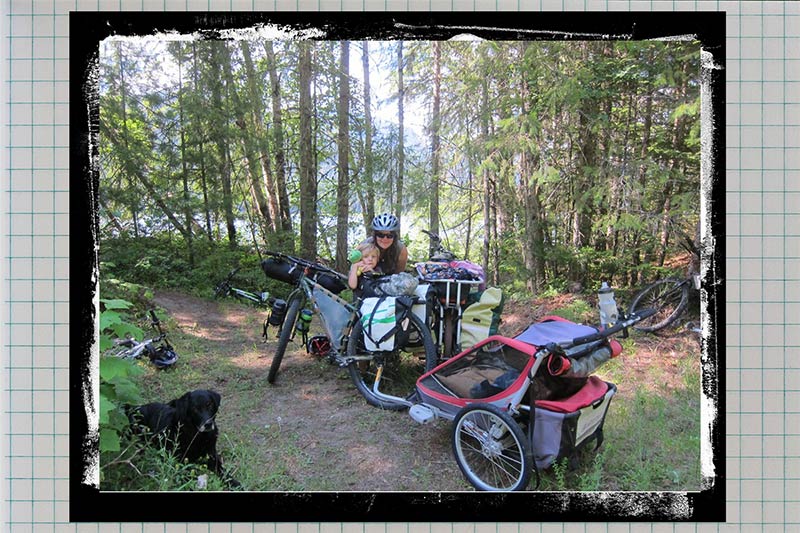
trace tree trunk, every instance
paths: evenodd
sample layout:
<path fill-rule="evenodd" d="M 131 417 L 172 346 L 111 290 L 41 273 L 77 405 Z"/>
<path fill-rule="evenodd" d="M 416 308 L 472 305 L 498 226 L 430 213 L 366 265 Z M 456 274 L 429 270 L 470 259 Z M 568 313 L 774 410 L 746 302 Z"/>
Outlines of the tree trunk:
<path fill-rule="evenodd" d="M 350 99 L 349 78 L 349 41 L 340 41 L 340 61 L 338 111 L 338 178 L 337 201 L 336 256 L 335 264 L 338 271 L 343 272 L 347 271 L 348 244 L 349 192 L 349 103 Z"/>
<path fill-rule="evenodd" d="M 300 212 L 301 216 L 300 241 L 300 255 L 307 259 L 315 260 L 317 255 L 316 238 L 317 215 L 316 210 L 317 185 L 313 161 L 312 128 L 312 110 L 311 89 L 312 77 L 311 50 L 312 42 L 302 41 L 298 43 L 300 49 L 299 68 L 299 84 L 300 132 L 300 162 L 299 166 L 300 180 Z"/>
<path fill-rule="evenodd" d="M 246 167 L 251 195 L 257 209 L 261 216 L 259 223 L 266 236 L 265 228 L 272 225 L 268 202 L 261 184 L 260 176 L 263 170 L 258 161 L 257 149 L 253 141 L 252 134 L 248 131 L 246 118 L 243 105 L 239 98 L 233 78 L 230 54 L 227 45 L 223 45 L 224 54 L 223 59 L 223 67 L 225 76 L 229 89 L 229 94 L 232 98 L 237 125 L 240 131 L 240 138 L 242 142 L 247 163 Z"/>
<path fill-rule="evenodd" d="M 188 261 L 190 266 L 194 267 L 194 256 L 192 227 L 193 217 L 189 187 L 189 175 L 186 149 L 185 126 L 185 120 L 183 98 L 183 88 L 182 63 L 181 52 L 182 46 L 179 42 L 178 63 L 178 98 L 179 116 L 180 124 L 179 128 L 182 175 L 183 193 L 183 207 L 186 231 L 185 236 L 188 255 Z"/>
<path fill-rule="evenodd" d="M 273 232 L 277 232 L 279 228 L 279 222 L 280 216 L 278 202 L 278 197 L 272 170 L 269 142 L 269 134 L 264 122 L 264 112 L 261 105 L 262 95 L 257 82 L 257 75 L 254 68 L 249 43 L 243 40 L 241 44 L 244 59 L 248 90 L 250 94 L 250 108 L 253 125 L 253 132 L 260 155 L 259 159 L 264 182 L 266 186 L 267 200 L 271 226 Z"/>
<path fill-rule="evenodd" d="M 366 190 L 363 213 L 365 228 L 369 228 L 371 222 L 375 215 L 375 196 L 373 146 L 373 131 L 371 109 L 371 100 L 369 66 L 369 42 L 364 40 L 362 51 L 362 61 L 364 84 L 364 117 L 365 139 L 363 185 Z"/>
<path fill-rule="evenodd" d="M 402 225 L 401 219 L 403 211 L 403 190 L 405 169 L 404 128 L 404 97 L 405 93 L 403 73 L 404 66 L 403 47 L 403 41 L 398 41 L 397 71 L 398 81 L 398 130 L 397 163 L 396 190 L 394 213 Z"/>
<path fill-rule="evenodd" d="M 205 160 L 204 137 L 201 136 L 198 141 L 201 187 L 203 198 L 203 207 L 206 223 L 206 231 L 209 242 L 213 243 L 214 240 L 213 235 L 212 215 L 209 201 L 206 162 Z M 200 86 L 199 73 L 200 72 L 197 58 L 198 54 L 196 42 L 192 42 L 192 47 L 194 86 L 197 91 Z"/>
<path fill-rule="evenodd" d="M 273 124 L 273 146 L 275 154 L 275 181 L 278 197 L 281 229 L 288 234 L 284 240 L 284 245 L 288 245 L 289 249 L 293 249 L 294 243 L 291 237 L 292 229 L 292 224 L 290 212 L 290 205 L 286 180 L 286 155 L 284 147 L 283 119 L 282 117 L 280 85 L 277 72 L 277 63 L 272 42 L 268 40 L 265 44 L 271 89 Z"/>
<path fill-rule="evenodd" d="M 223 207 L 229 245 L 233 250 L 237 245 L 235 218 L 233 212 L 233 201 L 230 158 L 228 153 L 225 130 L 228 124 L 217 116 L 217 120 L 211 120 L 210 134 L 216 147 L 219 164 L 219 173 L 223 191 Z M 216 44 L 211 55 L 212 69 L 215 73 L 212 86 L 212 100 L 214 109 L 221 113 L 223 109 L 222 90 L 222 82 L 223 76 L 220 58 L 220 47 L 226 44 Z"/>
<path fill-rule="evenodd" d="M 433 89 L 433 112 L 431 122 L 431 145 L 432 169 L 430 187 L 430 208 L 429 213 L 431 230 L 434 234 L 439 232 L 439 197 L 440 135 L 441 119 L 440 115 L 441 97 L 441 43 L 438 41 L 433 41 L 434 64 Z"/>

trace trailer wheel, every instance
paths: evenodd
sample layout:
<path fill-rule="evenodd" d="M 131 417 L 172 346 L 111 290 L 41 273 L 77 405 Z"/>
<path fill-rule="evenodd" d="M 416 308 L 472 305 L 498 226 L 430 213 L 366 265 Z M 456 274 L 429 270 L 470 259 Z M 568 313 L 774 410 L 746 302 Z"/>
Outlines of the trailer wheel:
<path fill-rule="evenodd" d="M 532 471 L 532 457 L 527 440 L 522 430 L 509 414 L 490 404 L 471 404 L 459 411 L 454 420 L 452 437 L 453 451 L 460 469 L 470 483 L 479 490 L 488 491 L 513 491 L 524 490 L 528 485 Z"/>

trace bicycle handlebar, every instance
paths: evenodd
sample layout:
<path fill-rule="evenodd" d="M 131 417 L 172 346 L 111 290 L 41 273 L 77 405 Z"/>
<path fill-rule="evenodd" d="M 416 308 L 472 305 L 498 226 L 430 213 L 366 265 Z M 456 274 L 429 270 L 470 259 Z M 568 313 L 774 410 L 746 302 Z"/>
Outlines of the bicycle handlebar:
<path fill-rule="evenodd" d="M 624 320 L 619 322 L 610 328 L 591 334 L 580 337 L 574 338 L 572 342 L 572 346 L 583 344 L 606 338 L 636 323 L 645 318 L 651 316 L 656 313 L 656 309 L 643 309 L 643 310 L 632 313 Z"/>
<path fill-rule="evenodd" d="M 329 273 L 342 279 L 346 279 L 348 277 L 326 266 L 301 258 L 279 252 L 265 251 L 263 255 L 279 258 L 296 264 L 306 269 L 317 270 L 315 271 Z"/>

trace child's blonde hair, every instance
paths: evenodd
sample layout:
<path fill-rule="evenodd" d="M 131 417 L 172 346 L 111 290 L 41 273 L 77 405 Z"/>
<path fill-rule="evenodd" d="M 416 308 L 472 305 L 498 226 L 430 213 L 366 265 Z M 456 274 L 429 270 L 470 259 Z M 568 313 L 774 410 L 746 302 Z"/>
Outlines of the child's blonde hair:
<path fill-rule="evenodd" d="M 356 248 L 362 253 L 362 258 L 368 255 L 375 255 L 380 256 L 380 249 L 374 243 L 370 242 L 365 242 L 361 244 Z"/>

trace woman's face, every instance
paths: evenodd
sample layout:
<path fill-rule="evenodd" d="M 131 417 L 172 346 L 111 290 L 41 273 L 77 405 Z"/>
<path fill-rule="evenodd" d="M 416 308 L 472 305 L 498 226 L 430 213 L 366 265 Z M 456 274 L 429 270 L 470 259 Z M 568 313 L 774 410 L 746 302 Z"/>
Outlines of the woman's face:
<path fill-rule="evenodd" d="M 375 242 L 380 249 L 385 250 L 389 248 L 393 244 L 394 240 L 394 233 L 390 232 L 376 231 L 374 235 L 375 235 Z"/>

